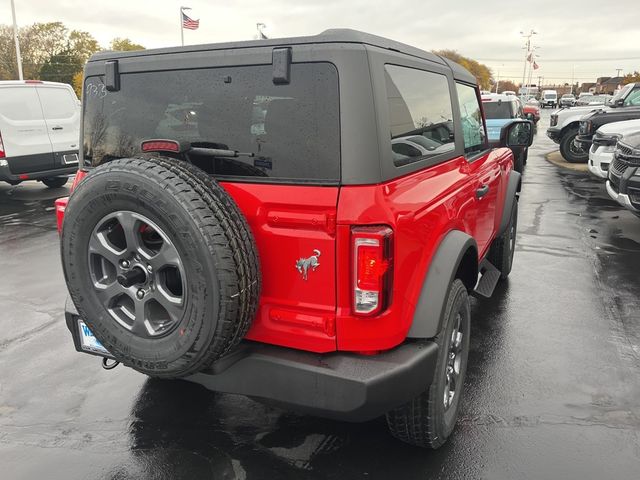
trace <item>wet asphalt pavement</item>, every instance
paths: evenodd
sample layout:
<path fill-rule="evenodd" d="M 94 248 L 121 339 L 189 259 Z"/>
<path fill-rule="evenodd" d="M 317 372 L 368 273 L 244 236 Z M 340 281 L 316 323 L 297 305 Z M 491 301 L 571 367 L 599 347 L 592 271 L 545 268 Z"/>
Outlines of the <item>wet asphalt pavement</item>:
<path fill-rule="evenodd" d="M 244 397 L 213 393 L 187 382 L 150 380 L 126 367 L 104 372 L 97 358 L 76 353 L 63 320 L 63 306 L 66 295 L 60 264 L 52 200 L 66 194 L 66 189 L 49 190 L 39 183 L 0 187 L 0 479 L 296 479 L 300 478 L 489 479 L 636 479 L 640 472 L 640 220 L 609 199 L 601 183 L 583 174 L 561 171 L 543 157 L 556 146 L 543 135 L 549 118 L 547 109 L 530 153 L 521 197 L 517 249 L 513 273 L 490 300 L 473 301 L 471 354 L 462 413 L 451 441 L 438 451 L 426 451 L 407 446 L 389 437 L 382 419 L 359 425 L 335 422 L 273 409 Z"/>

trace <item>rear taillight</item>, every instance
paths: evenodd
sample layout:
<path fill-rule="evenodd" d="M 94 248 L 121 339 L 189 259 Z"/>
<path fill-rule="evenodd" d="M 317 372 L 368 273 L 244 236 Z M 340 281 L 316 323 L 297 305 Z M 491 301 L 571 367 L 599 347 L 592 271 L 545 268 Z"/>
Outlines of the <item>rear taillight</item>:
<path fill-rule="evenodd" d="M 6 156 L 2 139 L 1 132 L 0 134 L 0 158 L 5 158 Z"/>
<path fill-rule="evenodd" d="M 372 316 L 381 312 L 390 304 L 393 260 L 393 232 L 390 227 L 380 226 L 372 227 L 353 227 L 351 234 L 352 239 L 353 271 L 353 311 L 354 315 Z"/>
<path fill-rule="evenodd" d="M 80 182 L 84 179 L 88 172 L 84 170 L 80 169 L 79 169 L 76 174 L 72 183 L 71 188 L 71 192 L 73 192 Z"/>

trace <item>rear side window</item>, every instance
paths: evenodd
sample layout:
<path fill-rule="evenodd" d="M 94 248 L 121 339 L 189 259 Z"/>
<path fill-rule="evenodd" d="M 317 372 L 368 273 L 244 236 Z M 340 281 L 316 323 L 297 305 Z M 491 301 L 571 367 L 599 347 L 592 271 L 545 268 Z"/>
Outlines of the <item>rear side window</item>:
<path fill-rule="evenodd" d="M 457 83 L 456 86 L 458 96 L 462 127 L 464 139 L 465 154 L 469 155 L 486 149 L 486 137 L 484 123 L 477 94 L 475 88 L 470 86 Z M 491 104 L 485 103 L 484 105 L 486 113 L 486 107 Z M 503 102 L 508 105 L 511 102 Z"/>
<path fill-rule="evenodd" d="M 386 88 L 389 113 L 391 144 L 395 166 L 403 166 L 425 158 L 431 157 L 454 150 L 454 129 L 451 99 L 448 82 L 445 75 L 394 65 L 385 65 Z"/>
<path fill-rule="evenodd" d="M 338 78 L 336 68 L 330 63 L 292 64 L 290 84 L 280 85 L 273 84 L 273 67 L 269 65 L 122 74 L 120 91 L 110 93 L 105 89 L 103 77 L 90 77 L 85 82 L 84 157 L 86 163 L 97 165 L 115 158 L 129 157 L 140 153 L 142 140 L 167 139 L 190 143 L 193 147 L 233 150 L 254 155 L 229 158 L 187 153 L 190 161 L 216 177 L 252 177 L 252 181 L 308 181 L 318 183 L 337 183 L 340 179 L 340 135 Z"/>
<path fill-rule="evenodd" d="M 516 117 L 516 113 L 515 104 L 511 102 L 505 101 L 493 101 L 491 102 L 484 102 L 483 104 L 485 115 L 487 119 L 510 119 Z"/>
<path fill-rule="evenodd" d="M 68 119 L 74 116 L 78 110 L 78 105 L 74 97 L 69 90 L 62 88 L 53 88 L 49 87 L 45 88 L 39 87 L 37 88 L 45 118 L 48 119 Z"/>
<path fill-rule="evenodd" d="M 36 91 L 35 87 L 6 87 L 0 89 L 0 115 L 5 117 L 10 120 L 16 121 L 43 120 L 43 116 L 41 106 Z"/>

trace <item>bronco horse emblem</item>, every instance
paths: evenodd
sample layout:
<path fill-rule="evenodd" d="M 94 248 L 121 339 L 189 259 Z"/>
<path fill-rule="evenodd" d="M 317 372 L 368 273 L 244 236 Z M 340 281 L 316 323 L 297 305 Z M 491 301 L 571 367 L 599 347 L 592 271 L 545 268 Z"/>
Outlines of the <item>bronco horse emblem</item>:
<path fill-rule="evenodd" d="M 318 249 L 313 249 L 314 255 L 307 258 L 299 258 L 296 262 L 296 269 L 301 273 L 304 280 L 307 280 L 309 268 L 313 271 L 320 265 L 318 259 L 320 257 L 321 253 Z"/>

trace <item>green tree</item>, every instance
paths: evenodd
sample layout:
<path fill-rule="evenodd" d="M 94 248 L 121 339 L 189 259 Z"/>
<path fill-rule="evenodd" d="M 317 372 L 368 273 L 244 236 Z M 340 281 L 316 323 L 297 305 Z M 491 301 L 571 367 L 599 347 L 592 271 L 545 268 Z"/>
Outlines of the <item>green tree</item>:
<path fill-rule="evenodd" d="M 41 67 L 39 76 L 41 80 L 68 83 L 73 84 L 74 75 L 82 71 L 84 63 L 80 57 L 70 50 L 63 50 L 63 51 L 50 57 Z"/>
<path fill-rule="evenodd" d="M 37 23 L 20 28 L 18 32 L 22 55 L 24 78 L 29 79 L 39 79 L 43 69 L 50 78 L 55 75 L 59 78 L 67 78 L 67 72 L 72 64 L 80 70 L 90 55 L 100 49 L 99 45 L 90 33 L 74 30 L 70 32 L 61 22 L 50 22 L 48 23 Z M 0 79 L 16 79 L 18 74 L 12 26 L 0 25 Z"/>
<path fill-rule="evenodd" d="M 110 42 L 109 50 L 118 51 L 129 51 L 142 50 L 146 49 L 142 45 L 134 43 L 129 38 L 124 38 L 116 37 Z"/>
<path fill-rule="evenodd" d="M 640 71 L 634 71 L 633 73 L 629 73 L 624 75 L 623 80 L 623 84 L 626 84 L 636 82 L 640 82 Z"/>
<path fill-rule="evenodd" d="M 454 50 L 441 50 L 439 51 L 434 51 L 433 53 L 449 59 L 459 64 L 468 70 L 473 75 L 476 77 L 478 83 L 482 89 L 487 90 L 490 88 L 492 81 L 492 73 L 490 68 L 485 65 L 474 60 L 466 57 Z"/>

